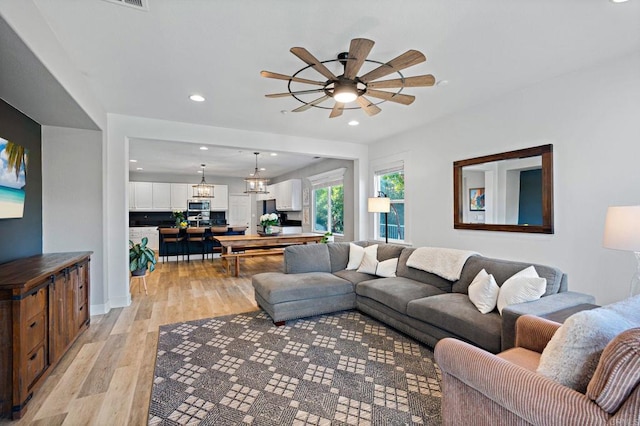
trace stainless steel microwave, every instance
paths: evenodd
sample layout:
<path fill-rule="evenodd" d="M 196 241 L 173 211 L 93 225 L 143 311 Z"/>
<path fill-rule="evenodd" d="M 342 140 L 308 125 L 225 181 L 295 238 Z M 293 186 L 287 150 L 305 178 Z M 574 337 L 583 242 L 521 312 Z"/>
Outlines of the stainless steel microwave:
<path fill-rule="evenodd" d="M 191 211 L 210 211 L 210 202 L 209 200 L 205 200 L 191 199 L 193 200 L 188 200 L 188 210 Z"/>

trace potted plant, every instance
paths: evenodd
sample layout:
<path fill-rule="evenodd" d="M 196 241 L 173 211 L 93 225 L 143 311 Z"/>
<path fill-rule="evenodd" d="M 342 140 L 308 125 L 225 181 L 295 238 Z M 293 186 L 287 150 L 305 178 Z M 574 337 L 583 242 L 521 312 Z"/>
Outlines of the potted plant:
<path fill-rule="evenodd" d="M 334 237 L 332 233 L 332 232 L 329 231 L 324 234 L 322 239 L 320 242 L 325 244 L 330 242 L 334 242 Z"/>
<path fill-rule="evenodd" d="M 176 226 L 178 227 L 182 227 L 182 222 L 185 222 L 186 218 L 184 212 L 181 210 L 175 210 L 172 212 L 172 216 L 175 220 Z"/>
<path fill-rule="evenodd" d="M 155 251 L 147 246 L 148 241 L 148 237 L 143 237 L 140 243 L 134 243 L 129 239 L 130 270 L 133 276 L 144 276 L 148 268 L 150 272 L 154 271 L 156 262 Z"/>
<path fill-rule="evenodd" d="M 277 225 L 278 223 L 278 217 L 275 213 L 271 213 L 269 214 L 265 214 L 260 217 L 260 223 L 262 226 L 265 234 L 271 234 L 273 233 L 272 226 Z"/>

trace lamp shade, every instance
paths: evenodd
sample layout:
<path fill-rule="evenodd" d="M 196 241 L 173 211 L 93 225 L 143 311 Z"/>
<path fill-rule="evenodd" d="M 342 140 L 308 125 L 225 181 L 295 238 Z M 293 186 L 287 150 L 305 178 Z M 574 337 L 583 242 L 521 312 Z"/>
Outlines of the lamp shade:
<path fill-rule="evenodd" d="M 381 213 L 390 213 L 390 206 L 391 202 L 390 198 L 384 197 L 374 197 L 372 198 L 368 198 L 368 212 Z"/>
<path fill-rule="evenodd" d="M 640 206 L 616 206 L 608 208 L 605 221 L 603 246 L 607 248 L 637 252 L 640 252 Z"/>

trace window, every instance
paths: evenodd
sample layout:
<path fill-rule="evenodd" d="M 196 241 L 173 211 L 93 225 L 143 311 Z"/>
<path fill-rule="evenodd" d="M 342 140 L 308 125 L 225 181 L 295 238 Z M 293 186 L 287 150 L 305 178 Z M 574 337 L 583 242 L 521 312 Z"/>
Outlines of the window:
<path fill-rule="evenodd" d="M 345 169 L 338 169 L 333 171 L 327 172 L 319 175 L 308 177 L 312 184 L 313 215 L 312 222 L 312 231 L 321 233 L 330 232 L 341 235 L 344 235 L 344 191 L 343 178 Z"/>
<path fill-rule="evenodd" d="M 378 171 L 375 172 L 375 194 L 382 193 L 391 199 L 391 209 L 388 215 L 388 239 L 397 242 L 404 242 L 405 238 L 405 192 L 404 169 L 403 165 L 392 168 Z M 375 227 L 374 238 L 379 239 L 385 239 L 386 235 L 384 213 L 378 213 L 375 218 L 374 223 Z"/>

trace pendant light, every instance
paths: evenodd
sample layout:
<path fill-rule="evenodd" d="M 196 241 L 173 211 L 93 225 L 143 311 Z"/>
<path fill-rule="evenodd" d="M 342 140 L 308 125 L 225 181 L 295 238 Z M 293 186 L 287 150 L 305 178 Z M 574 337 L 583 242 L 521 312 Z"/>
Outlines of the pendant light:
<path fill-rule="evenodd" d="M 193 198 L 214 198 L 214 185 L 206 183 L 205 178 L 205 174 L 204 170 L 205 168 L 205 164 L 201 164 L 202 170 L 202 179 L 200 183 L 196 185 L 193 185 Z"/>
<path fill-rule="evenodd" d="M 259 174 L 258 162 L 258 158 L 259 152 L 254 152 L 256 159 L 254 172 L 249 177 L 245 178 L 246 188 L 245 193 L 252 194 L 268 194 L 267 186 L 269 179 L 261 178 Z"/>

